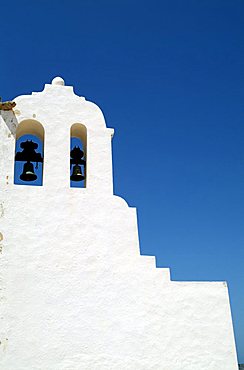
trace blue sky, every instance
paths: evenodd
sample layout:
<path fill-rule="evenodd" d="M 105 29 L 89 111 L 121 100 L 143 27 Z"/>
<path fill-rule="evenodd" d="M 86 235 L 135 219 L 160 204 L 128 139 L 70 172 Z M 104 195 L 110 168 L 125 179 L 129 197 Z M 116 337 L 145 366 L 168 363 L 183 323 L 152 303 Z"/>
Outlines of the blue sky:
<path fill-rule="evenodd" d="M 244 87 L 244 2 L 240 0 L 177 0 L 145 1 L 123 0 L 15 1 L 1 3 L 1 47 L 0 70 L 1 94 L 4 101 L 32 91 L 39 91 L 57 75 L 61 75 L 69 85 L 74 85 L 76 93 L 96 102 L 104 112 L 108 127 L 115 127 L 113 147 L 115 193 L 125 198 L 130 205 L 138 208 L 141 254 L 157 255 L 157 266 L 170 266 L 173 280 L 226 280 L 229 286 L 239 361 L 244 363 L 244 247 L 244 191 L 244 156 L 243 149 L 244 127 L 243 117 Z"/>

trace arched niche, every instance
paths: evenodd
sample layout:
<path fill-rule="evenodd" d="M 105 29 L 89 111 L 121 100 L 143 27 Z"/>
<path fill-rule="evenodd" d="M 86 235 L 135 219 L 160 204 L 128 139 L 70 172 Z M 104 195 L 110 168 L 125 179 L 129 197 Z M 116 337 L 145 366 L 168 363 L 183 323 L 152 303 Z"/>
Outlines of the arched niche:
<path fill-rule="evenodd" d="M 70 182 L 70 186 L 73 187 L 83 188 L 86 187 L 86 172 L 87 150 L 87 130 L 86 128 L 83 124 L 79 123 L 75 123 L 71 126 L 70 131 L 70 150 L 71 154 L 74 148 L 79 148 L 83 153 L 83 155 L 77 163 L 77 166 L 80 166 L 80 169 L 78 167 L 78 172 L 80 171 L 80 176 L 82 180 L 79 180 L 78 175 L 76 181 L 73 181 L 74 177 L 75 178 L 74 174 L 76 169 L 75 168 L 74 160 L 71 155 L 70 162 L 71 160 L 70 171 L 70 175 L 71 177 Z"/>
<path fill-rule="evenodd" d="M 14 183 L 17 185 L 28 185 L 41 186 L 43 179 L 43 170 L 44 148 L 44 138 L 45 134 L 44 129 L 41 123 L 37 121 L 32 119 L 28 119 L 20 122 L 16 130 L 15 156 L 14 177 Z"/>

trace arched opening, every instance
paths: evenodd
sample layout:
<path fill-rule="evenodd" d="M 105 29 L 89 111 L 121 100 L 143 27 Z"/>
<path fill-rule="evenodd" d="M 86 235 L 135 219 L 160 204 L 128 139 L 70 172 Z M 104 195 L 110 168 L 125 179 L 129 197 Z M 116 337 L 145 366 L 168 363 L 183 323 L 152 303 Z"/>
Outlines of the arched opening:
<path fill-rule="evenodd" d="M 14 184 L 21 185 L 27 185 L 42 186 L 43 178 L 43 169 L 44 147 L 44 129 L 42 125 L 38 121 L 34 120 L 23 120 L 18 126 L 16 132 L 15 160 L 14 173 Z"/>
<path fill-rule="evenodd" d="M 79 123 L 76 123 L 71 126 L 70 135 L 70 187 L 86 188 L 86 171 L 87 149 L 87 131 L 85 126 Z"/>

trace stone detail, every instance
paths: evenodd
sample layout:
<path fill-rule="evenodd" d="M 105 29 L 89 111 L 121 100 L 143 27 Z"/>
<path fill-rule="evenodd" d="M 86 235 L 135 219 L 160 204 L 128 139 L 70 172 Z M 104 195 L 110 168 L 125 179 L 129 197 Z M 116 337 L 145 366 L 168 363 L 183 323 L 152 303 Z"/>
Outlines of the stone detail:
<path fill-rule="evenodd" d="M 13 101 L 9 101 L 5 102 L 0 102 L 0 110 L 8 111 L 13 109 L 16 105 L 17 104 Z"/>

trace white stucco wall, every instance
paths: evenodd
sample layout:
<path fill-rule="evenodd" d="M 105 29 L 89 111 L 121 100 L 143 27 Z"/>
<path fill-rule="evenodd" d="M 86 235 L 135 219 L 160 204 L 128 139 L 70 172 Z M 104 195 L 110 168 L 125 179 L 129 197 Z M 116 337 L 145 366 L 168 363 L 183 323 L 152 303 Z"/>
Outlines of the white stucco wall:
<path fill-rule="evenodd" d="M 111 137 L 114 130 L 106 128 L 102 113 L 97 106 L 75 95 L 72 88 L 63 85 L 60 78 L 50 85 L 46 85 L 43 92 L 16 98 L 15 114 L 3 111 L 0 120 L 0 234 L 1 256 L 0 283 L 0 370 L 87 370 L 124 369 L 147 370 L 238 370 L 227 286 L 225 282 L 175 282 L 170 280 L 169 270 L 156 268 L 154 258 L 140 255 L 138 237 L 136 209 L 128 207 L 124 200 L 113 195 L 112 180 Z M 13 185 L 14 148 L 16 127 L 24 119 L 35 119 L 44 125 L 45 134 L 44 181 L 42 187 Z M 87 128 L 87 189 L 69 188 L 69 174 L 70 126 L 74 123 L 83 123 Z"/>

